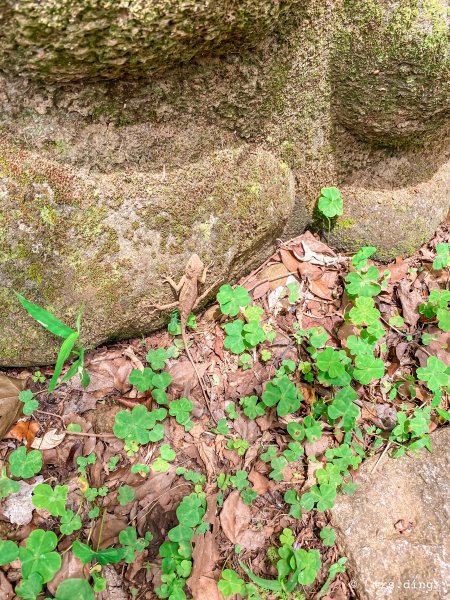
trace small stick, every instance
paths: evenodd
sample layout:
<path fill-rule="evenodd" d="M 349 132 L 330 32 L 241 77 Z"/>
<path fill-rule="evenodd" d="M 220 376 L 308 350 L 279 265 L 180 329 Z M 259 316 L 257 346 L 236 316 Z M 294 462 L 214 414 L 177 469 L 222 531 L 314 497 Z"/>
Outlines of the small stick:
<path fill-rule="evenodd" d="M 377 468 L 379 464 L 387 452 L 391 445 L 391 444 L 390 440 L 386 445 L 386 446 L 382 453 L 379 457 L 371 472 L 371 474 L 373 474 Z"/>

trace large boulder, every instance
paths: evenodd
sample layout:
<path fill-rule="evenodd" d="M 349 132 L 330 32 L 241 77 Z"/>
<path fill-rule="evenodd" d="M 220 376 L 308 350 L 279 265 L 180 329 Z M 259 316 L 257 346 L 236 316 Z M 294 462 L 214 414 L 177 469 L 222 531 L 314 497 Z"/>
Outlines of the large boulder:
<path fill-rule="evenodd" d="M 424 450 L 417 456 L 406 455 L 399 459 L 385 458 L 374 472 L 377 457 L 366 462 L 358 473 L 359 488 L 354 495 L 339 497 L 332 510 L 332 521 L 337 530 L 340 552 L 349 558 L 348 566 L 355 591 L 360 600 L 410 600 L 414 598 L 426 598 L 432 600 L 449 599 L 450 560 L 450 428 L 445 428 L 431 435 L 433 453 Z"/>
<path fill-rule="evenodd" d="M 156 299 L 170 300 L 170 294 L 158 279 L 158 271 L 171 268 L 178 276 L 190 251 L 197 250 L 205 261 L 215 260 L 215 275 L 231 282 L 250 265 L 267 257 L 280 236 L 292 237 L 316 222 L 314 209 L 321 186 L 337 185 L 343 193 L 345 212 L 326 235 L 340 250 L 355 250 L 363 243 L 376 245 L 381 260 L 411 253 L 427 239 L 448 211 L 450 192 L 448 29 L 445 0 L 371 0 L 367 3 L 314 0 L 191 0 L 132 0 L 108 2 L 101 0 L 7 0 L 0 3 L 0 304 L 0 366 L 52 361 L 55 355 L 47 336 L 21 314 L 14 299 L 12 287 L 71 321 L 81 302 L 86 302 L 85 327 L 87 344 L 148 331 L 162 323 L 145 308 Z"/>

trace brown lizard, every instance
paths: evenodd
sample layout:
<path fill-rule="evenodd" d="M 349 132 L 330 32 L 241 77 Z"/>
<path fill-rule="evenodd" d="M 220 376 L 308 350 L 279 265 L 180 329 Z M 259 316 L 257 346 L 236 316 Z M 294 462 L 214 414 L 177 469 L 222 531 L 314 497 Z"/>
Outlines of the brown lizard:
<path fill-rule="evenodd" d="M 198 293 L 198 284 L 205 284 L 207 272 L 209 267 L 206 267 L 198 255 L 194 253 L 189 259 L 185 268 L 185 273 L 177 285 L 170 276 L 164 276 L 164 281 L 168 282 L 178 295 L 178 300 L 172 303 L 162 306 L 156 305 L 157 310 L 166 310 L 178 307 L 180 315 L 181 331 L 183 341 L 187 356 L 195 372 L 202 390 L 203 395 L 209 408 L 209 396 L 206 390 L 203 380 L 198 371 L 189 349 L 188 344 L 188 337 L 186 329 L 187 320 L 190 314 L 218 283 L 217 281 L 200 295 Z"/>

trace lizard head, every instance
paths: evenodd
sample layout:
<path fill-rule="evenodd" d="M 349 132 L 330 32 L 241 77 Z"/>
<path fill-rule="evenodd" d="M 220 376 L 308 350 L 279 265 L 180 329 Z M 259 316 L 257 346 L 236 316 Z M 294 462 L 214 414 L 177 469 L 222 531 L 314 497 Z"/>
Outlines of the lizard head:
<path fill-rule="evenodd" d="M 204 265 L 202 261 L 196 253 L 192 254 L 187 263 L 185 271 L 187 276 L 195 276 L 202 273 L 203 269 L 204 269 Z"/>

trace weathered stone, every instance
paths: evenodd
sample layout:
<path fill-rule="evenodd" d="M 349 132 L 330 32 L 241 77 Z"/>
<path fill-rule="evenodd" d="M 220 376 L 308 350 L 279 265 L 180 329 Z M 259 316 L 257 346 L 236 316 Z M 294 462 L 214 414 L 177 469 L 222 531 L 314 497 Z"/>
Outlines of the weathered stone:
<path fill-rule="evenodd" d="M 314 223 L 314 209 L 321 187 L 336 184 L 342 191 L 345 212 L 332 228 L 328 239 L 340 249 L 357 250 L 364 242 L 378 246 L 378 257 L 386 260 L 414 252 L 446 216 L 450 195 L 448 32 L 444 0 L 371 0 L 362 6 L 353 0 L 234 0 L 150 1 L 48 0 L 0 1 L 0 153 L 4 192 L 0 199 L 0 311 L 7 316 L 0 324 L 0 364 L 46 362 L 55 356 L 46 335 L 30 322 L 18 324 L 11 286 L 71 320 L 82 300 L 86 300 L 86 340 L 91 343 L 147 331 L 159 323 L 144 310 L 152 298 L 170 297 L 152 273 L 156 264 L 180 266 L 195 244 L 205 260 L 216 258 L 216 274 L 231 280 L 253 262 L 263 260 L 273 249 L 277 236 L 292 237 Z M 142 256 L 151 255 L 148 278 L 134 275 L 143 270 Z M 40 243 L 31 246 L 23 227 L 30 227 Z M 23 198 L 11 213 L 11 196 Z M 63 287 L 62 281 L 73 276 L 75 285 Z M 238 207 L 231 213 L 224 208 L 229 203 Z M 401 56 L 408 56 L 408 73 Z M 12 213 L 22 229 L 15 229 Z"/>
<path fill-rule="evenodd" d="M 23 310 L 15 297 L 13 290 L 19 290 L 30 300 L 46 307 L 73 327 L 80 303 L 86 303 L 82 341 L 94 346 L 108 339 L 138 335 L 161 324 L 159 312 L 151 310 L 151 303 L 163 304 L 174 299 L 167 286 L 162 285 L 161 275 L 168 269 L 180 278 L 186 260 L 193 251 L 199 253 L 206 263 L 215 261 L 208 281 L 233 279 L 254 264 L 259 252 L 267 253 L 272 246 L 272 240 L 281 234 L 294 202 L 294 183 L 289 167 L 264 150 L 249 154 L 239 149 L 218 151 L 184 168 L 151 174 L 141 173 L 120 174 L 80 173 L 16 149 L 6 144 L 0 151 L 0 280 L 0 298 L 2 317 L 0 324 L 0 365 L 34 364 L 52 361 L 59 341 L 33 321 Z"/>
<path fill-rule="evenodd" d="M 359 600 L 410 600 L 414 598 L 439 600 L 450 599 L 450 429 L 446 428 L 434 433 L 431 437 L 433 452 L 421 451 L 419 456 L 405 456 L 399 459 L 385 458 L 372 475 L 375 458 L 365 462 L 358 474 L 359 488 L 353 496 L 339 496 L 332 511 L 332 521 L 338 533 L 338 541 L 341 552 L 349 558 L 348 566 Z"/>

